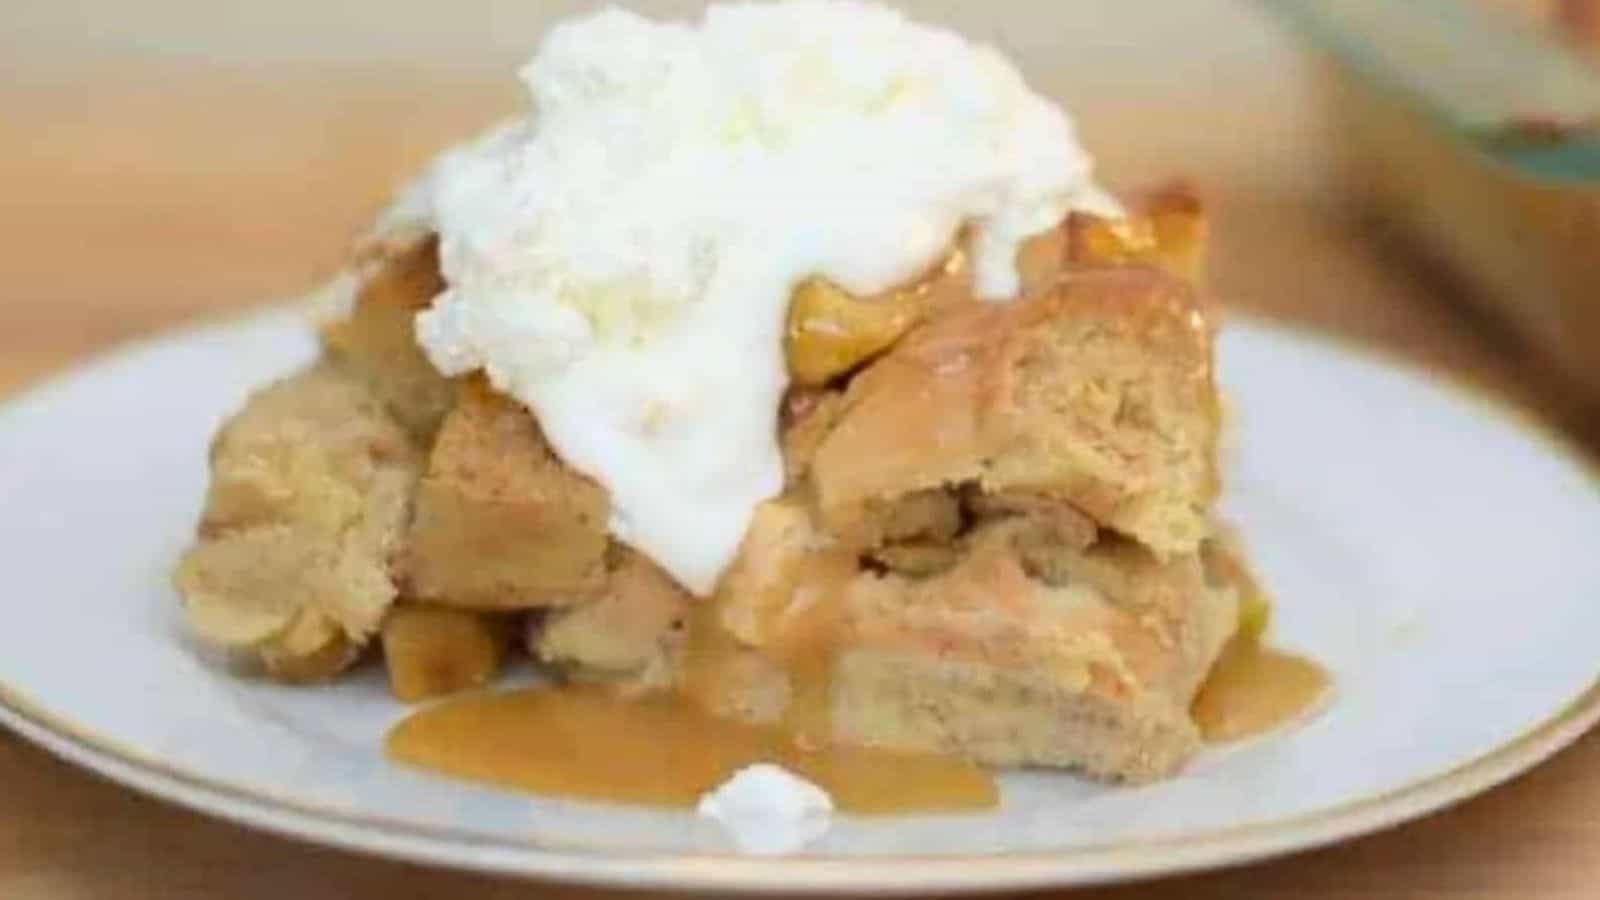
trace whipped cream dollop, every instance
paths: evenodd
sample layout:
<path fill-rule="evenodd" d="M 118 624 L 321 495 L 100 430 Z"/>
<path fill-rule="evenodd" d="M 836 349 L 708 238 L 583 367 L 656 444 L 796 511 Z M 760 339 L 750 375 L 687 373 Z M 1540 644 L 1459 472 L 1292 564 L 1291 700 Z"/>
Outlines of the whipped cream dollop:
<path fill-rule="evenodd" d="M 758 763 L 740 769 L 719 787 L 701 797 L 697 809 L 698 815 L 715 820 L 739 849 L 750 854 L 773 855 L 797 851 L 826 832 L 830 826 L 834 807 L 830 796 L 822 788 L 776 764 Z"/>
<path fill-rule="evenodd" d="M 942 257 L 966 225 L 978 292 L 997 301 L 1017 293 L 1016 253 L 1024 239 L 1058 224 L 1070 208 L 1115 212 L 1062 110 L 1030 90 L 1016 69 L 994 50 L 865 2 L 796 1 L 711 6 L 700 23 L 656 22 L 613 8 L 555 27 L 521 75 L 532 95 L 533 111 L 440 158 L 392 210 L 384 227 L 436 230 L 447 289 L 417 320 L 417 339 L 439 371 L 452 376 L 482 369 L 495 387 L 529 406 L 562 459 L 610 491 L 613 535 L 652 558 L 688 589 L 707 595 L 736 552 L 755 507 L 784 486 L 776 419 L 786 379 L 782 332 L 791 291 L 806 277 L 822 276 L 863 297 L 909 281 Z"/>

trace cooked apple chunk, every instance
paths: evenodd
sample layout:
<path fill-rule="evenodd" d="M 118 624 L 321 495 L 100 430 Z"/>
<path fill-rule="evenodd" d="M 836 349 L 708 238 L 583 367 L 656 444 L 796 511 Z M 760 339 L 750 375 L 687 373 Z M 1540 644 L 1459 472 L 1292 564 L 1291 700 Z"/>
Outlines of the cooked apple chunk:
<path fill-rule="evenodd" d="M 970 297 L 970 277 L 964 253 L 955 251 L 931 272 L 909 285 L 868 297 L 856 297 L 823 278 L 808 279 L 797 288 L 789 305 L 784 349 L 789 372 L 796 385 L 818 386 L 846 374 L 887 349 L 931 312 Z"/>
<path fill-rule="evenodd" d="M 391 691 L 402 702 L 412 702 L 487 685 L 498 673 L 512 630 L 510 619 L 459 609 L 403 604 L 392 610 L 382 627 L 382 645 Z"/>
<path fill-rule="evenodd" d="M 1081 212 L 1070 213 L 1065 226 L 1067 262 L 1079 266 L 1102 266 L 1140 264 L 1156 266 L 1196 285 L 1203 280 L 1203 262 L 1208 232 L 1207 221 L 1193 190 L 1185 184 L 1175 183 L 1148 192 L 1134 199 L 1126 218 L 1112 219 Z"/>

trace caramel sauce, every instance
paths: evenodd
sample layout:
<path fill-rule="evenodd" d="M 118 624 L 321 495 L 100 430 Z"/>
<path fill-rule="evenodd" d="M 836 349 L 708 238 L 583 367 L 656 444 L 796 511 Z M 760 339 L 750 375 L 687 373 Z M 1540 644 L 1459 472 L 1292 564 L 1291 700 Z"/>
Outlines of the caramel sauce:
<path fill-rule="evenodd" d="M 465 696 L 415 712 L 389 733 L 385 752 L 397 762 L 461 778 L 529 792 L 608 802 L 687 808 L 742 767 L 755 762 L 775 762 L 818 784 L 831 794 L 838 809 L 858 815 L 990 809 L 999 801 L 993 776 L 980 767 L 954 759 L 847 746 L 814 748 L 793 739 L 785 727 L 755 725 L 712 717 L 691 700 L 673 693 L 626 700 L 602 688 L 567 686 Z"/>
<path fill-rule="evenodd" d="M 686 638 L 679 679 L 679 690 L 688 698 L 704 709 L 717 709 L 721 707 L 720 699 L 724 686 L 728 681 L 730 664 L 739 652 L 739 643 L 722 625 L 720 619 L 720 603 L 702 601 L 694 604 L 686 618 Z"/>
<path fill-rule="evenodd" d="M 992 809 L 998 802 L 997 784 L 986 769 L 954 758 L 834 744 L 831 723 L 832 671 L 844 622 L 844 580 L 854 573 L 854 560 L 841 554 L 819 554 L 804 580 L 776 585 L 759 627 L 768 640 L 759 653 L 751 651 L 723 626 L 721 599 L 701 601 L 690 614 L 679 691 L 628 699 L 600 687 L 566 687 L 464 697 L 415 713 L 390 732 L 385 749 L 393 760 L 441 773 L 525 791 L 593 800 L 682 808 L 691 806 L 740 768 L 756 762 L 775 762 L 823 787 L 842 811 L 859 815 Z M 787 696 L 774 724 L 760 725 L 714 715 L 709 710 L 726 709 L 725 696 L 741 696 L 752 667 L 776 666 L 769 674 L 787 679 Z"/>
<path fill-rule="evenodd" d="M 998 787 L 987 769 L 953 758 L 834 744 L 831 697 L 838 646 L 848 639 L 847 582 L 857 569 L 853 556 L 822 551 L 809 558 L 804 577 L 782 578 L 764 588 L 772 594 L 758 603 L 760 650 L 746 646 L 724 626 L 725 597 L 708 598 L 691 610 L 677 691 L 628 699 L 602 687 L 569 686 L 460 697 L 414 713 L 390 731 L 385 750 L 394 761 L 452 776 L 528 792 L 589 800 L 687 809 L 739 769 L 757 762 L 775 762 L 823 787 L 841 810 L 862 815 L 989 810 L 998 804 Z M 1262 646 L 1258 624 L 1229 642 L 1193 702 L 1191 712 L 1206 741 L 1227 742 L 1269 732 L 1300 717 L 1324 696 L 1330 684 L 1325 671 L 1310 661 Z M 765 726 L 713 714 L 737 702 L 749 702 L 751 679 L 771 678 L 786 687 L 763 712 L 776 720 Z"/>
<path fill-rule="evenodd" d="M 1263 734 L 1290 723 L 1308 711 L 1325 696 L 1330 687 L 1330 680 L 1325 670 L 1309 660 L 1264 646 L 1257 637 L 1242 636 L 1229 642 L 1202 686 L 1191 708 L 1191 713 L 1204 738 L 1211 742 L 1228 742 Z"/>
<path fill-rule="evenodd" d="M 803 577 L 792 574 L 767 587 L 760 603 L 760 649 L 751 649 L 729 632 L 723 623 L 723 609 L 729 598 L 719 595 L 697 604 L 688 621 L 688 643 L 684 651 L 680 689 L 704 709 L 715 711 L 727 709 L 726 695 L 746 693 L 751 666 L 765 666 L 784 681 L 787 695 L 781 710 L 774 710 L 783 729 L 797 745 L 819 749 L 833 743 L 832 708 L 833 669 L 846 628 L 845 601 L 848 584 L 858 571 L 854 555 L 832 550 L 820 550 L 807 557 Z"/>
<path fill-rule="evenodd" d="M 824 747 L 833 741 L 832 704 L 833 671 L 844 628 L 844 599 L 848 582 L 856 573 L 856 559 L 841 553 L 826 553 L 815 559 L 804 582 L 789 585 L 790 604 L 780 620 L 769 624 L 767 633 L 773 636 L 769 651 L 784 667 L 791 691 L 782 728 L 803 746 Z"/>

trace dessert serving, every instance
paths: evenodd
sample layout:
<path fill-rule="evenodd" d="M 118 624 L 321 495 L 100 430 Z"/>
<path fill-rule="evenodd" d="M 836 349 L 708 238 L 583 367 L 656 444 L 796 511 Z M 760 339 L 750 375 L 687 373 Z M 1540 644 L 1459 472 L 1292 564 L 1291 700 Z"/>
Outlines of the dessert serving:
<path fill-rule="evenodd" d="M 1315 668 L 1256 646 L 1267 612 L 1236 539 L 1217 521 L 1221 408 L 1212 366 L 1218 316 L 1201 283 L 1205 220 L 1193 195 L 1176 185 L 1117 200 L 1096 185 L 1068 120 L 996 52 L 876 6 L 836 1 L 713 6 L 698 23 L 665 24 L 611 9 L 554 28 L 522 75 L 534 98 L 532 112 L 442 156 L 379 220 L 342 280 L 350 301 L 323 325 L 321 360 L 255 395 L 216 437 L 199 536 L 175 573 L 189 623 L 199 637 L 273 679 L 320 683 L 381 654 L 395 696 L 406 703 L 468 692 L 420 710 L 390 734 L 389 752 L 403 762 L 546 792 L 687 805 L 742 767 L 753 766 L 702 803 L 715 814 L 800 773 L 854 811 L 973 808 L 996 802 L 983 767 L 1050 766 L 1131 782 L 1170 776 L 1212 736 L 1249 734 L 1294 716 L 1322 690 Z M 543 678 L 531 689 L 485 691 L 522 655 Z"/>

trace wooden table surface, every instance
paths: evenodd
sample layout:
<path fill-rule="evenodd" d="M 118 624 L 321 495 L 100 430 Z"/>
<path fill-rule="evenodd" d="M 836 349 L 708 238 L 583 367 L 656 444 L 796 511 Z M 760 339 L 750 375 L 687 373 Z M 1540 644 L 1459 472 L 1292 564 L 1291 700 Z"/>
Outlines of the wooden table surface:
<path fill-rule="evenodd" d="M 438 146 L 508 108 L 509 94 L 439 88 L 421 97 L 344 78 L 171 77 L 94 77 L 0 88 L 0 285 L 0 390 L 13 389 L 109 344 L 192 317 L 300 291 L 336 267 L 346 242 L 396 178 Z M 1485 324 L 1458 311 L 1459 287 L 1405 265 L 1345 216 L 1326 180 L 1314 107 L 1284 85 L 1264 85 L 1225 107 L 1175 97 L 1080 110 L 1080 120 L 1111 181 L 1124 184 L 1178 170 L 1198 177 L 1216 216 L 1213 283 L 1234 307 L 1293 320 L 1367 342 L 1507 393 L 1597 446 L 1597 419 L 1546 386 L 1533 365 Z M 0 898 L 202 898 L 603 897 L 598 893 L 434 871 L 297 844 L 207 819 L 100 781 L 0 731 Z M 1541 768 L 1479 799 L 1407 826 L 1337 847 L 1233 871 L 1072 895 L 1112 898 L 1600 897 L 1600 737 L 1590 737 Z"/>

